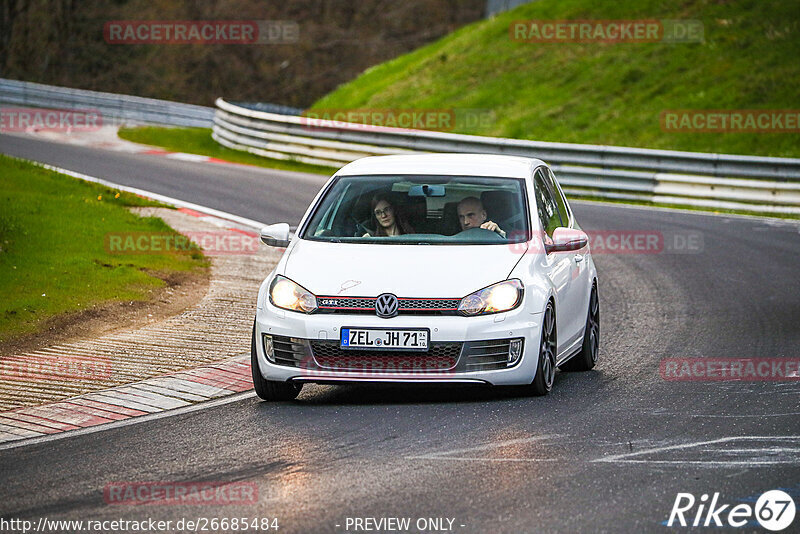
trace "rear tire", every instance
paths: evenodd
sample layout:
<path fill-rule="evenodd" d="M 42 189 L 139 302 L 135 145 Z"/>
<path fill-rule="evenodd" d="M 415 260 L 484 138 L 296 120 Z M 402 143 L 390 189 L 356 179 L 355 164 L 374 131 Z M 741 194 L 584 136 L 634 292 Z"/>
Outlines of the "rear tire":
<path fill-rule="evenodd" d="M 262 399 L 268 401 L 287 401 L 295 399 L 302 389 L 302 384 L 296 384 L 289 382 L 272 381 L 264 379 L 260 372 L 257 355 L 255 329 L 255 323 L 254 325 L 251 340 L 251 369 L 254 388 L 257 395 Z"/>
<path fill-rule="evenodd" d="M 540 345 L 538 363 L 535 378 L 529 387 L 531 395 L 540 396 L 547 395 L 552 389 L 555 374 L 556 350 L 557 345 L 555 313 L 552 302 L 548 302 L 543 319 L 542 333 Z"/>
<path fill-rule="evenodd" d="M 584 336 L 581 351 L 561 366 L 561 369 L 568 371 L 588 371 L 595 367 L 598 358 L 600 334 L 600 315 L 598 294 L 596 285 L 593 285 L 590 297 Z"/>

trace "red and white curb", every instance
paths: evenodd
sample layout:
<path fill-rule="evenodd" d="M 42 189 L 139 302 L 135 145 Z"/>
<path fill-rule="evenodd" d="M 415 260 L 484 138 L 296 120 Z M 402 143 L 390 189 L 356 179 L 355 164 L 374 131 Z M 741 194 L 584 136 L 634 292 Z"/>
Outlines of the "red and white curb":
<path fill-rule="evenodd" d="M 148 379 L 123 386 L 82 395 L 49 404 L 0 412 L 0 444 L 35 438 L 103 425 L 124 420 L 173 410 L 251 390 L 252 384 L 249 355 L 243 355 L 221 362 Z"/>
<path fill-rule="evenodd" d="M 218 163 L 236 165 L 247 165 L 208 156 L 187 153 L 173 152 L 157 149 L 146 149 L 136 152 L 140 154 L 149 155 L 163 156 L 169 159 L 191 162 L 202 163 Z"/>
<path fill-rule="evenodd" d="M 15 133 L 17 135 L 23 135 L 66 144 L 135 154 L 161 156 L 171 159 L 190 162 L 238 165 L 248 165 L 243 163 L 233 162 L 218 158 L 201 155 L 171 151 L 122 139 L 118 135 L 119 126 L 103 126 L 97 130 L 89 131 L 56 131 L 43 129 L 29 128 L 23 132 Z"/>

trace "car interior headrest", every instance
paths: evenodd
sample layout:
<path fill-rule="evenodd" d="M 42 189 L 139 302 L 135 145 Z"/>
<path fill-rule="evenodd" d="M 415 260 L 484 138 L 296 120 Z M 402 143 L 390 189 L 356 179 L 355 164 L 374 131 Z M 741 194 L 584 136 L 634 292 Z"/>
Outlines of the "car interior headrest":
<path fill-rule="evenodd" d="M 515 209 L 514 194 L 508 191 L 484 191 L 481 195 L 481 200 L 487 213 L 488 219 L 496 222 L 501 221 L 505 221 L 513 216 Z"/>
<path fill-rule="evenodd" d="M 448 202 L 443 206 L 442 227 L 441 231 L 443 235 L 454 235 L 461 231 L 461 228 L 457 213 L 458 202 Z"/>

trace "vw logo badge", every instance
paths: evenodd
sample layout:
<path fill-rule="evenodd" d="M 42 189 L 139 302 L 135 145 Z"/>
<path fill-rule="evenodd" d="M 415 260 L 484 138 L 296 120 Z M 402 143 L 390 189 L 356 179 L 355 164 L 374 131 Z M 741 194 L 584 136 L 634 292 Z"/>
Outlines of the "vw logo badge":
<path fill-rule="evenodd" d="M 384 293 L 377 297 L 375 305 L 376 314 L 380 317 L 385 318 L 391 318 L 397 315 L 399 304 L 396 296 L 389 293 Z"/>

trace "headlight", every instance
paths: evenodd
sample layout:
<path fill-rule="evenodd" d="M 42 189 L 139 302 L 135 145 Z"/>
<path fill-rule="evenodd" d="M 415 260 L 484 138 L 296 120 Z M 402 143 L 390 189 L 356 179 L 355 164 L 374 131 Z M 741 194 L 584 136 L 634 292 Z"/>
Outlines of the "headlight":
<path fill-rule="evenodd" d="M 463 298 L 460 303 L 458 308 L 461 313 L 469 316 L 502 312 L 510 310 L 519 306 L 522 301 L 523 291 L 523 286 L 520 280 L 516 279 L 501 282 L 480 290 Z"/>
<path fill-rule="evenodd" d="M 317 304 L 316 297 L 306 289 L 285 277 L 278 275 L 273 280 L 270 286 L 269 293 L 270 302 L 275 306 L 284 309 L 307 313 L 311 313 L 317 309 Z"/>

